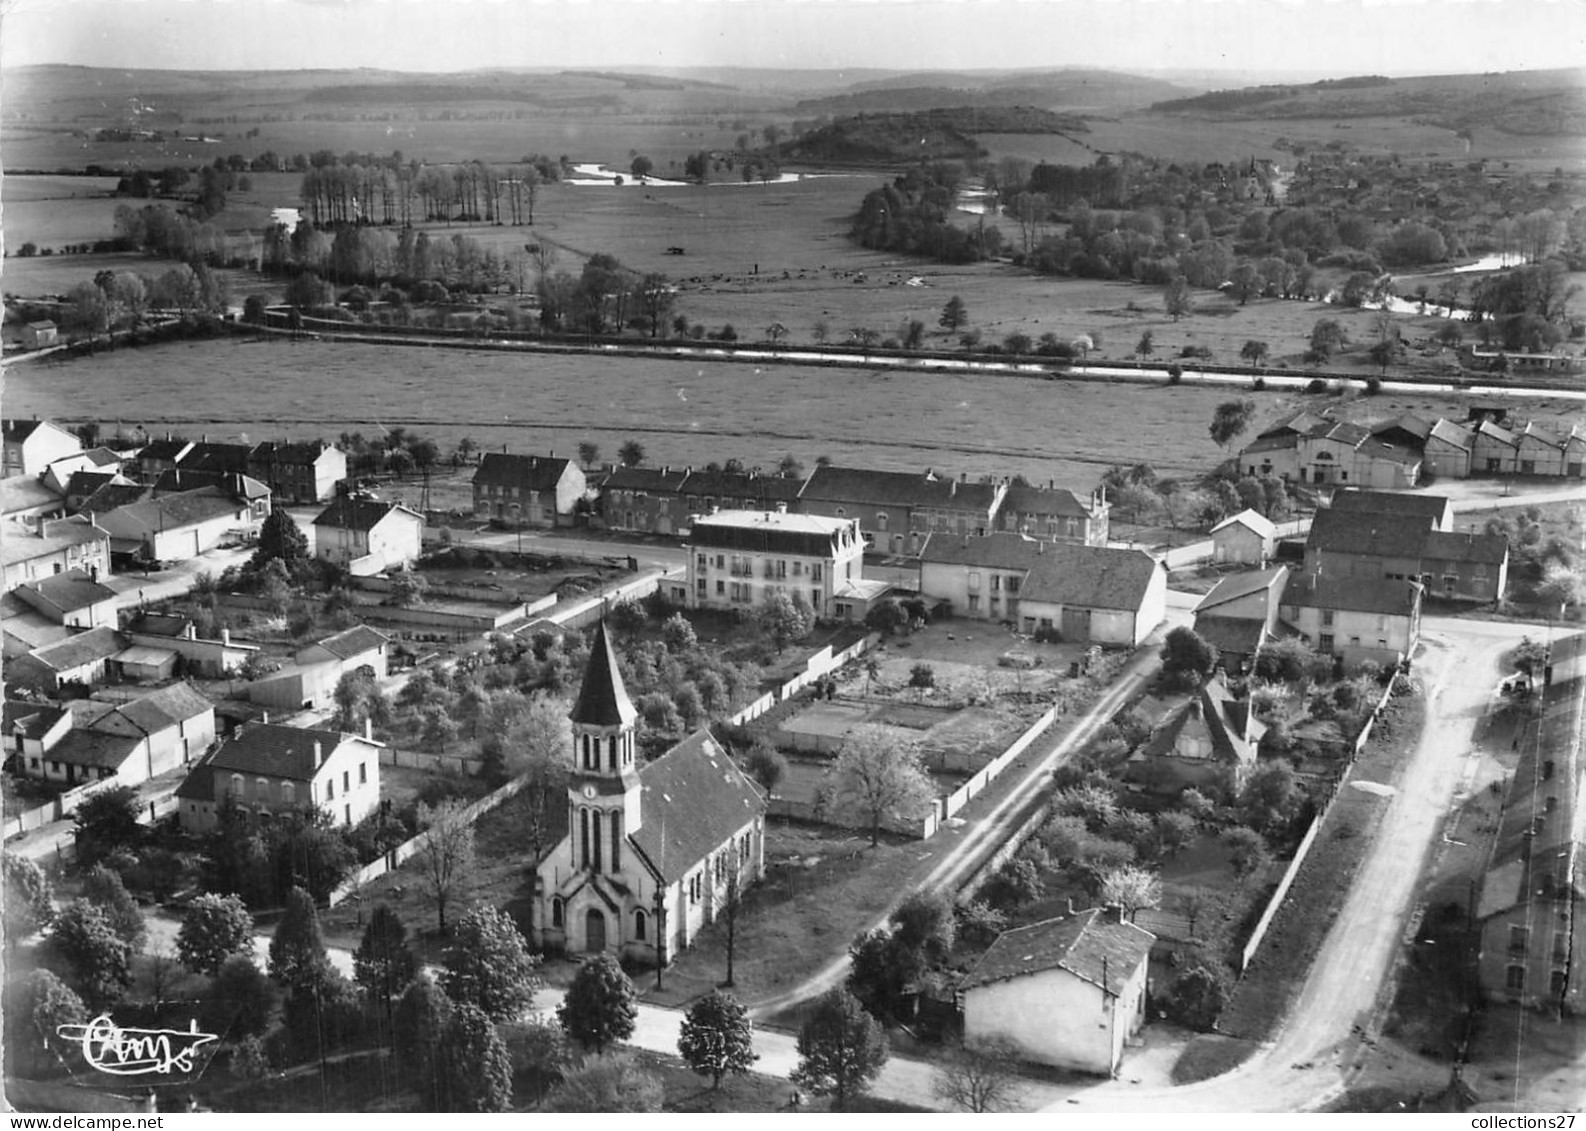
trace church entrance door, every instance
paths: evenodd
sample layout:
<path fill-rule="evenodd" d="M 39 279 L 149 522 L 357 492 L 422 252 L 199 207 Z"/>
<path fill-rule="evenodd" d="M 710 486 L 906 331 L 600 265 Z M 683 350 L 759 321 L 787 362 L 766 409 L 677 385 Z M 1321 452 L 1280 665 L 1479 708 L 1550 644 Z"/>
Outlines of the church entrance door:
<path fill-rule="evenodd" d="M 585 939 L 585 950 L 591 952 L 603 952 L 606 948 L 606 921 L 602 912 L 597 909 L 590 908 L 586 914 Z"/>

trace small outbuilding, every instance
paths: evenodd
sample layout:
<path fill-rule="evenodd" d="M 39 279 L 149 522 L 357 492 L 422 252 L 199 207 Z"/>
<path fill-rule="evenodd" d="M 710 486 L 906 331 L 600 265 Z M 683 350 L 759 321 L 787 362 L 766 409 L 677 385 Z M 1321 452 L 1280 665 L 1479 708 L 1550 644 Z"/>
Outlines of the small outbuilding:
<path fill-rule="evenodd" d="M 1276 540 L 1276 528 L 1272 522 L 1253 509 L 1246 509 L 1218 523 L 1210 532 L 1213 545 L 1213 562 L 1221 564 L 1245 564 L 1261 568 L 1273 557 Z"/>

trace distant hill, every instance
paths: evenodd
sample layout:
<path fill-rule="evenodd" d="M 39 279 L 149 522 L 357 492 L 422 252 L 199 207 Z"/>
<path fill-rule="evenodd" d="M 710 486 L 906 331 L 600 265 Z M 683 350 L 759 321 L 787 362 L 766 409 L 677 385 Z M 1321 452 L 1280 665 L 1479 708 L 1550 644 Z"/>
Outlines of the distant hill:
<path fill-rule="evenodd" d="M 1225 119 L 1261 119 L 1409 117 L 1461 131 L 1484 127 L 1518 135 L 1579 136 L 1586 132 L 1586 68 L 1477 75 L 1424 76 L 1395 79 L 1382 76 L 1362 76 L 1304 84 L 1277 84 L 1212 91 L 1198 96 L 1155 102 L 1149 109 L 1162 113 Z"/>
<path fill-rule="evenodd" d="M 1088 131 L 1082 119 L 1032 107 L 966 107 L 962 106 L 911 113 L 882 113 L 848 116 L 781 146 L 780 161 L 822 164 L 896 164 L 927 160 L 963 160 L 981 157 L 985 151 L 975 139 L 980 134 L 1005 133 L 1071 135 Z"/>
<path fill-rule="evenodd" d="M 1119 110 L 1143 107 L 1155 101 L 1187 93 L 1185 87 L 1157 79 L 1108 71 L 1071 69 L 1049 72 L 917 72 L 853 83 L 848 91 L 800 101 L 797 113 L 834 114 L 915 111 L 944 107 L 1032 106 L 1050 109 L 1078 108 Z"/>

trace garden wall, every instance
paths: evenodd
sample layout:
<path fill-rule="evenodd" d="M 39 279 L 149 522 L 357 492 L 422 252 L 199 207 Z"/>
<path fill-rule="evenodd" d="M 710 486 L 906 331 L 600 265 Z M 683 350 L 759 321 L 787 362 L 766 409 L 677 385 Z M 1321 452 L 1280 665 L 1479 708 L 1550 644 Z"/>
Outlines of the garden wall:
<path fill-rule="evenodd" d="M 546 618 L 568 629 L 581 629 L 598 620 L 605 612 L 609 604 L 646 597 L 655 592 L 664 581 L 679 581 L 686 575 L 680 569 L 669 572 L 654 571 L 647 572 L 603 592 L 574 602 L 562 609 L 548 614 Z"/>
<path fill-rule="evenodd" d="M 436 754 L 413 750 L 401 750 L 389 747 L 380 749 L 379 758 L 381 765 L 456 773 L 474 776 L 482 771 L 483 760 L 453 755 Z"/>
<path fill-rule="evenodd" d="M 832 671 L 839 669 L 873 647 L 880 639 L 879 633 L 871 633 L 840 652 L 833 653 L 829 645 L 812 655 L 806 662 L 804 671 L 742 708 L 727 720 L 730 725 L 740 726 L 759 717 Z"/>
<path fill-rule="evenodd" d="M 114 777 L 78 786 L 62 793 L 51 800 L 6 820 L 4 824 L 4 838 L 8 839 L 13 836 L 36 829 L 72 814 L 85 800 L 104 789 L 120 784 Z"/>
<path fill-rule="evenodd" d="M 1025 752 L 1035 739 L 1053 724 L 1058 716 L 1058 708 L 1054 705 L 1042 714 L 1004 751 L 973 776 L 958 789 L 938 802 L 943 819 L 953 816 L 989 785 L 1011 762 Z"/>

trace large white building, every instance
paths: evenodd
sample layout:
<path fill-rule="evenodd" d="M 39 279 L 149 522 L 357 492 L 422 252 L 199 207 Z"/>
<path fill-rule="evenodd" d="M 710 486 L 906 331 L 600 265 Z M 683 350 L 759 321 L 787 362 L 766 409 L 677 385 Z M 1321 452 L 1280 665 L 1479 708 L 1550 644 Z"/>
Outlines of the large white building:
<path fill-rule="evenodd" d="M 838 603 L 864 605 L 873 594 L 862 579 L 864 544 L 857 520 L 777 511 L 721 511 L 694 521 L 688 543 L 688 607 L 693 608 L 754 608 L 775 591 L 802 598 L 819 618 L 843 617 Z"/>

